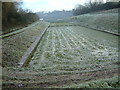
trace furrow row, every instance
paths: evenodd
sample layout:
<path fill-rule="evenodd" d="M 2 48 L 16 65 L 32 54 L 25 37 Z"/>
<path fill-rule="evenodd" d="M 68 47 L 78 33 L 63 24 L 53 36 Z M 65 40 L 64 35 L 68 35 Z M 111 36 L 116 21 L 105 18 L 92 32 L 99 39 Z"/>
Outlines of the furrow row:
<path fill-rule="evenodd" d="M 106 49 L 107 46 L 105 46 L 101 43 L 97 42 L 94 41 L 83 33 L 82 32 L 82 30 L 80 30 L 81 32 L 80 32 L 74 27 L 60 27 L 54 28 L 56 27 L 52 27 L 48 29 L 45 35 L 41 41 L 34 55 L 30 65 L 29 66 L 46 73 L 53 72 L 57 73 L 60 72 L 70 72 L 70 71 L 74 73 L 78 72 L 89 71 L 98 69 L 100 70 L 108 68 L 115 68 L 118 66 L 116 65 L 112 64 L 116 62 L 118 56 L 113 54 L 116 54 L 115 50 L 113 50 L 114 48 L 109 49 L 111 50 Z"/>

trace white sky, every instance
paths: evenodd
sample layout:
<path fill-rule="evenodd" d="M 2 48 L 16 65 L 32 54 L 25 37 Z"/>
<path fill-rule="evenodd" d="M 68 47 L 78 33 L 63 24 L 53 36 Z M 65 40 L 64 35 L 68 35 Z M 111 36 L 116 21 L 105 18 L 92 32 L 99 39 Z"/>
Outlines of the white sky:
<path fill-rule="evenodd" d="M 47 11 L 60 10 L 64 10 L 62 9 L 67 10 L 72 10 L 75 6 L 77 4 L 82 4 L 82 5 L 87 1 L 85 0 L 22 0 L 24 3 L 24 8 L 27 8 L 35 12 L 42 11 Z"/>

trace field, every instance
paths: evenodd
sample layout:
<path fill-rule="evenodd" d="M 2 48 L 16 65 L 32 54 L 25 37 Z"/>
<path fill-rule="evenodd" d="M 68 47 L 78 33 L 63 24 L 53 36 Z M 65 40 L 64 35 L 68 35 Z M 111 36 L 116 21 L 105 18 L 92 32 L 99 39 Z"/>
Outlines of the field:
<path fill-rule="evenodd" d="M 106 86 L 113 88 L 119 87 L 119 82 L 117 78 L 118 74 L 118 67 L 119 63 L 118 58 L 118 36 L 106 33 L 91 29 L 79 26 L 75 26 L 71 24 L 65 23 L 64 24 L 60 23 L 52 23 L 45 33 L 40 42 L 36 50 L 27 67 L 20 68 L 18 67 L 7 67 L 2 70 L 4 70 L 3 75 L 3 86 L 6 87 L 24 87 L 31 88 L 50 87 L 48 88 L 57 87 L 64 87 L 62 88 L 69 87 L 73 88 L 82 87 L 91 87 L 95 88 L 99 87 L 101 88 L 105 88 Z M 100 80 L 100 79 L 103 81 L 90 82 L 96 80 Z M 100 83 L 103 82 L 103 85 L 98 83 Z M 109 81 L 109 78 L 112 78 L 110 81 Z M 107 80 L 103 80 L 107 78 L 108 78 Z M 89 82 L 86 84 L 84 83 Z M 80 84 L 83 83 L 82 85 Z"/>
<path fill-rule="evenodd" d="M 39 70 L 42 72 L 40 73 L 49 74 L 59 74 L 64 73 L 62 74 L 69 73 L 75 73 L 92 71 L 99 70 L 114 68 L 115 68 L 118 66 L 114 64 L 117 63 L 118 59 L 118 40 L 117 42 L 118 37 L 114 36 L 104 33 L 92 30 L 92 32 L 90 32 L 90 29 L 83 28 L 83 27 L 76 26 L 72 26 L 70 27 L 56 27 L 58 28 L 53 27 L 49 28 L 46 33 L 38 47 L 29 65 L 30 68 L 35 70 Z"/>

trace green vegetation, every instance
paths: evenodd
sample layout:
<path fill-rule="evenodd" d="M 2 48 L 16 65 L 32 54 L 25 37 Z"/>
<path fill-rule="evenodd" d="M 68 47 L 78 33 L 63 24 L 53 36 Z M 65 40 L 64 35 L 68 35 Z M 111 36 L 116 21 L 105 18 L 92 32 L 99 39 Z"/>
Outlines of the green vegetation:
<path fill-rule="evenodd" d="M 111 78 L 104 79 L 93 81 L 92 81 L 80 84 L 68 85 L 70 86 L 56 87 L 57 88 L 117 88 L 115 89 L 120 88 L 120 82 L 118 78 L 119 77 L 113 77 Z"/>
<path fill-rule="evenodd" d="M 16 2 L 2 2 L 2 29 L 3 33 L 9 32 L 10 30 L 14 30 L 15 28 L 19 29 L 24 27 L 27 26 L 27 25 L 32 23 L 38 20 L 39 20 L 38 16 L 34 13 L 29 10 L 25 10 L 21 8 L 22 3 L 18 2 L 20 3 Z"/>
<path fill-rule="evenodd" d="M 99 2 L 93 1 L 89 1 L 89 3 L 87 3 L 84 5 L 77 5 L 75 9 L 73 9 L 74 16 L 75 15 L 79 15 L 88 13 L 101 11 L 106 10 L 118 8 L 120 8 L 120 1 L 118 2 L 114 2 L 110 1 L 105 3 L 102 2 L 104 1 L 97 1 Z"/>
<path fill-rule="evenodd" d="M 68 10 L 61 10 L 63 11 L 56 10 L 55 11 L 47 12 L 48 13 L 44 12 L 37 12 L 37 14 L 40 18 L 44 18 L 42 19 L 49 22 L 54 22 L 59 21 L 60 22 L 66 19 L 67 18 L 71 18 L 69 17 L 73 16 L 73 14 L 72 10 L 66 11 Z"/>

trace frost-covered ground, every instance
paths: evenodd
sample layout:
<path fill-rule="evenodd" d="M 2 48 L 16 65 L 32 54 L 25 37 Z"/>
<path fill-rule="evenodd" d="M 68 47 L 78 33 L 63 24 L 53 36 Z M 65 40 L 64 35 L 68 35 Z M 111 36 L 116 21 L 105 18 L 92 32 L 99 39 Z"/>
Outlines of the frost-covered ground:
<path fill-rule="evenodd" d="M 113 9 L 99 12 L 91 13 L 80 15 L 74 17 L 70 17 L 72 18 L 68 20 L 70 22 L 79 24 L 85 26 L 92 28 L 101 29 L 105 31 L 111 32 L 114 33 L 118 33 L 118 31 L 120 27 L 119 23 L 118 22 L 119 15 L 118 14 L 119 8 L 117 9 Z"/>
<path fill-rule="evenodd" d="M 43 37 L 36 51 L 29 64 L 28 68 L 29 68 L 34 71 L 38 71 L 40 75 L 51 74 L 72 74 L 76 73 L 93 71 L 109 69 L 117 68 L 119 66 L 116 64 L 118 61 L 118 37 L 113 35 L 98 31 L 90 29 L 84 27 L 76 26 L 62 26 L 60 27 L 50 27 L 47 31 L 45 35 Z"/>
<path fill-rule="evenodd" d="M 3 68 L 3 87 L 6 88 L 38 88 L 47 87 L 45 88 L 64 87 L 62 88 L 68 87 L 73 88 L 80 87 L 85 88 L 83 87 L 90 88 L 116 88 L 119 86 L 118 75 L 118 64 L 119 66 L 118 57 L 118 36 L 106 33 L 91 29 L 79 26 L 72 26 L 66 23 L 62 24 L 55 24 L 55 23 L 50 26 L 44 35 L 41 40 L 34 54 L 29 63 L 28 67 L 15 67 L 13 64 L 13 67 L 9 67 Z M 12 45 L 14 45 L 12 42 L 12 37 L 8 38 L 5 39 L 7 40 L 11 40 Z M 27 33 L 22 35 L 27 35 L 26 37 L 27 39 L 28 35 L 32 35 L 26 32 Z M 28 45 L 26 40 L 25 42 L 24 40 L 25 45 Z M 10 55 L 12 55 L 13 51 L 11 51 Z M 20 52 L 21 52 L 20 49 L 16 49 Z M 34 31 L 38 31 L 35 28 Z M 104 80 L 102 79 L 107 79 L 108 80 Z M 16 36 L 13 37 L 17 37 L 17 34 Z M 20 35 L 23 33 L 19 34 Z M 5 44 L 8 45 L 10 44 Z M 114 79 L 109 79 L 112 78 Z"/>
<path fill-rule="evenodd" d="M 48 25 L 48 23 L 46 22 L 39 21 L 35 23 L 30 25 L 30 26 L 16 31 L 12 33 L 20 32 L 18 31 L 24 31 L 20 33 L 12 36 L 8 37 L 2 39 L 2 66 L 5 67 L 13 67 L 18 66 L 16 65 L 20 62 L 19 61 L 24 54 L 24 53 L 31 45 L 35 40 L 44 30 Z M 11 33 L 6 34 L 8 35 Z"/>

